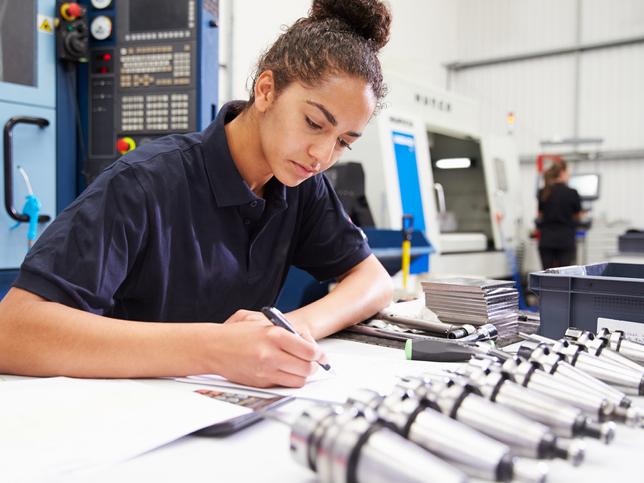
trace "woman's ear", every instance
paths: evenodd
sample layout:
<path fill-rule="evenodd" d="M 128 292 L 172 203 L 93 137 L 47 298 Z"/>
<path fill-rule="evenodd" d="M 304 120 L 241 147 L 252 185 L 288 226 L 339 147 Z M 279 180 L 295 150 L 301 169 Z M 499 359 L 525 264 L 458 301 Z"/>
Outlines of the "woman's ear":
<path fill-rule="evenodd" d="M 255 96 L 254 104 L 257 110 L 262 113 L 266 112 L 275 99 L 275 85 L 273 72 L 269 70 L 265 70 L 259 75 L 254 86 L 254 98 Z"/>

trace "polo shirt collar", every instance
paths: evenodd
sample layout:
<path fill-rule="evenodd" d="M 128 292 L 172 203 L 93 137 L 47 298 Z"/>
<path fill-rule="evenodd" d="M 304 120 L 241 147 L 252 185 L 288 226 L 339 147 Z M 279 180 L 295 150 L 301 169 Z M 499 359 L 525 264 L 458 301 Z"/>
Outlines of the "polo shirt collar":
<path fill-rule="evenodd" d="M 238 206 L 250 203 L 259 199 L 252 191 L 242 177 L 237 168 L 231 155 L 225 132 L 225 124 L 233 119 L 240 112 L 244 105 L 244 101 L 232 101 L 222 106 L 215 120 L 203 133 L 203 142 L 204 162 L 210 186 L 219 207 Z M 279 200 L 283 206 L 286 201 L 286 187 L 276 179 L 272 179 L 267 185 L 266 197 Z"/>

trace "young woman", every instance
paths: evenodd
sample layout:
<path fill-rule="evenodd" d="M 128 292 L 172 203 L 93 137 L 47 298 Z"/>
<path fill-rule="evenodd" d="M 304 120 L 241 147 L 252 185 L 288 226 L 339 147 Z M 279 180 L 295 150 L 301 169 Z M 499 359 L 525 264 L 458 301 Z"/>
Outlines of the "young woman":
<path fill-rule="evenodd" d="M 137 377 L 216 373 L 238 382 L 264 387 L 272 385 L 301 386 L 324 357 L 315 340 L 362 320 L 385 306 L 391 298 L 391 279 L 371 253 L 359 230 L 349 221 L 323 173 L 357 140 L 386 92 L 377 55 L 389 38 L 390 11 L 378 0 L 314 0 L 309 17 L 297 20 L 260 59 L 249 102 L 232 102 L 223 106 L 216 120 L 202 133 L 169 136 L 144 145 L 114 163 L 51 224 L 25 259 L 15 285 L 0 304 L 0 372 L 39 376 L 63 375 L 81 377 Z M 325 298 L 286 315 L 305 339 L 270 324 L 258 309 L 274 303 L 290 265 L 301 267 L 321 280 L 339 278 L 338 286 Z"/>
<path fill-rule="evenodd" d="M 544 269 L 570 265 L 574 264 L 576 252 L 576 228 L 581 212 L 581 202 L 577 191 L 567 186 L 569 175 L 565 162 L 561 161 L 552 165 L 544 174 L 545 187 L 538 194 L 538 227 L 540 231 L 539 250 L 542 263 Z"/>

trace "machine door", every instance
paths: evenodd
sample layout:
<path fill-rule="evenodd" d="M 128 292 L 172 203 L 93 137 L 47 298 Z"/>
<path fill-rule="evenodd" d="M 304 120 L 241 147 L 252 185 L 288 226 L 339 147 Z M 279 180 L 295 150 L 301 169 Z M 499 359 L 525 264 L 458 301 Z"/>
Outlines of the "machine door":
<path fill-rule="evenodd" d="M 490 214 L 493 220 L 493 229 L 495 244 L 498 249 L 514 247 L 519 240 L 522 227 L 522 204 L 519 168 L 519 164 L 515 141 L 510 136 L 486 136 L 482 138 L 481 147 L 486 164 L 485 174 L 490 208 Z"/>
<path fill-rule="evenodd" d="M 34 194 L 42 204 L 40 214 L 55 216 L 56 202 L 55 69 L 54 0 L 27 0 L 13 1 L 1 0 L 0 5 L 0 128 L 4 132 L 0 139 L 0 151 L 3 156 L 3 168 L 0 172 L 0 195 L 3 199 L 0 217 L 0 270 L 18 269 L 28 249 L 27 238 L 28 223 L 20 223 L 17 228 L 11 228 L 16 225 L 15 214 L 21 215 L 28 191 L 27 185 L 18 169 L 20 165 L 27 174 Z M 38 233 L 47 225 L 40 222 Z M 14 208 L 14 218 L 9 214 Z"/>

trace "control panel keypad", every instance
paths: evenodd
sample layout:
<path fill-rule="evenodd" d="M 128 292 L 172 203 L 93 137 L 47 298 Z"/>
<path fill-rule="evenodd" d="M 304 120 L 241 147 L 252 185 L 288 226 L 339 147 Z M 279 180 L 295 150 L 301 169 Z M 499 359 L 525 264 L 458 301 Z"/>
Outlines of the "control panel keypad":
<path fill-rule="evenodd" d="M 190 43 L 180 45 L 160 45 L 139 47 L 121 48 L 120 53 L 120 85 L 121 89 L 156 86 L 189 86 L 192 82 L 192 65 L 193 53 Z"/>

